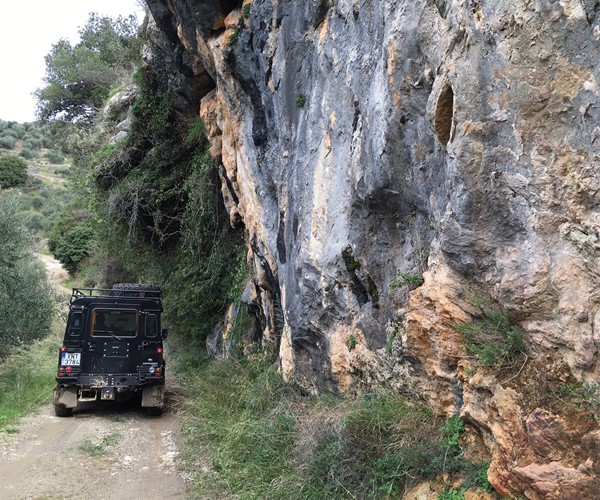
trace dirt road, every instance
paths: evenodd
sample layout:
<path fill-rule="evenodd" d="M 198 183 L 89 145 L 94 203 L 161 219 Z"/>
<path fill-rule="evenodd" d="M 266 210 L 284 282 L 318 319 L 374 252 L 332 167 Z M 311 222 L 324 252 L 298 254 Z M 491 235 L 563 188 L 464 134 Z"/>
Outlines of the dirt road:
<path fill-rule="evenodd" d="M 0 499 L 83 499 L 96 500 L 131 499 L 185 499 L 187 483 L 177 471 L 177 462 L 180 422 L 175 414 L 167 412 L 160 417 L 149 417 L 138 406 L 118 407 L 106 402 L 98 402 L 76 411 L 73 417 L 60 418 L 55 416 L 52 405 L 44 406 L 38 415 L 25 418 L 15 434 L 0 434 Z"/>
<path fill-rule="evenodd" d="M 148 500 L 169 499 L 182 500 L 188 498 L 186 490 L 190 483 L 177 470 L 181 422 L 173 410 L 174 380 L 167 376 L 167 409 L 161 417 L 151 417 L 134 401 L 125 405 L 118 405 L 113 402 L 101 402 L 87 403 L 77 408 L 72 417 L 56 418 L 52 404 L 42 407 L 38 414 L 24 418 L 15 429 L 16 433 L 0 433 L 0 500 L 56 500 L 60 499 L 111 500 Z M 40 259 L 45 263 L 50 282 L 59 289 L 66 273 L 54 258 L 40 254 Z"/>

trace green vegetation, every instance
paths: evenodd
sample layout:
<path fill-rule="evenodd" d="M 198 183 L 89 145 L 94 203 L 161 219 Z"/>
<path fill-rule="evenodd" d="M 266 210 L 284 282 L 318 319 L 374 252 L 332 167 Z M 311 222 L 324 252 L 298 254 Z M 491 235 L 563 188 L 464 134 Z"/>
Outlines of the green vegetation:
<path fill-rule="evenodd" d="M 77 204 L 71 204 L 64 208 L 54 225 L 48 239 L 48 248 L 52 253 L 62 264 L 69 274 L 74 276 L 80 269 L 85 260 L 90 254 L 95 242 L 95 235 L 88 210 L 84 208 L 79 208 Z"/>
<path fill-rule="evenodd" d="M 228 45 L 231 46 L 235 45 L 237 42 L 241 33 L 241 29 L 239 26 L 235 26 L 233 33 L 230 36 L 229 40 Z"/>
<path fill-rule="evenodd" d="M 356 348 L 357 342 L 355 336 L 352 335 L 347 339 L 346 344 L 349 350 L 352 350 Z"/>
<path fill-rule="evenodd" d="M 99 458 L 108 455 L 109 447 L 113 446 L 119 442 L 120 434 L 116 433 L 111 433 L 100 438 L 100 440 L 96 440 L 88 439 L 84 441 L 79 445 L 79 449 L 86 455 L 93 458 Z"/>
<path fill-rule="evenodd" d="M 252 6 L 252 5 L 253 4 L 249 3 L 245 5 L 244 5 L 242 9 L 242 14 L 245 19 L 249 18 Z"/>
<path fill-rule="evenodd" d="M 305 93 L 302 93 L 297 95 L 295 100 L 297 108 L 302 108 L 305 106 L 307 99 L 307 97 Z"/>
<path fill-rule="evenodd" d="M 479 297 L 473 297 L 470 302 L 481 311 L 473 323 L 463 323 L 455 326 L 456 330 L 462 334 L 466 341 L 466 348 L 469 355 L 474 356 L 480 366 L 500 367 L 514 361 L 516 357 L 525 352 L 523 334 L 519 328 L 511 324 L 508 311 L 497 306 L 490 301 Z"/>
<path fill-rule="evenodd" d="M 186 139 L 188 143 L 197 141 L 202 139 L 202 135 L 206 129 L 202 119 L 199 115 L 193 123 L 189 131 Z"/>
<path fill-rule="evenodd" d="M 403 286 L 407 286 L 411 289 L 417 288 L 423 284 L 424 280 L 422 275 L 415 274 L 403 272 L 397 272 L 397 278 L 390 284 L 390 288 L 393 289 L 399 288 Z"/>
<path fill-rule="evenodd" d="M 48 334 L 53 314 L 53 304 L 49 285 L 46 281 L 43 266 L 33 255 L 30 248 L 31 239 L 27 231 L 17 196 L 12 193 L 0 193 L 0 360 L 16 348 L 25 346 L 37 339 L 41 339 Z"/>
<path fill-rule="evenodd" d="M 41 120 L 56 119 L 91 124 L 116 83 L 130 75 L 139 57 L 139 40 L 137 23 L 133 15 L 126 19 L 120 16 L 115 19 L 92 13 L 84 27 L 79 30 L 80 41 L 73 47 L 67 39 L 62 39 L 53 45 L 51 51 L 45 58 L 46 65 L 45 86 L 35 92 L 38 103 L 37 113 Z"/>
<path fill-rule="evenodd" d="M 9 154 L 0 154 L 0 188 L 3 189 L 9 188 L 21 185 L 24 185 L 27 180 L 27 162 L 22 158 Z"/>
<path fill-rule="evenodd" d="M 399 496 L 412 483 L 444 472 L 453 473 L 461 470 L 463 459 L 457 442 L 463 423 L 456 417 L 443 424 L 426 408 L 391 392 L 367 394 L 355 399 L 307 396 L 294 386 L 284 383 L 268 358 L 209 361 L 200 358 L 187 346 L 185 352 L 179 356 L 176 368 L 185 391 L 185 421 L 183 428 L 188 447 L 186 459 L 192 469 L 200 454 L 210 460 L 210 471 L 199 477 L 196 487 L 200 495 L 241 496 L 245 498 L 301 499 L 312 498 L 378 498 Z"/>
<path fill-rule="evenodd" d="M 60 164 L 64 163 L 65 160 L 63 154 L 58 151 L 55 150 L 47 151 L 46 158 L 50 164 Z"/>
<path fill-rule="evenodd" d="M 43 340 L 35 343 L 26 349 L 18 349 L 0 363 L 0 431 L 7 432 L 15 432 L 14 424 L 23 416 L 38 408 L 42 404 L 51 402 L 59 347 L 60 347 L 58 331 L 61 327 L 56 321 L 50 331 L 51 335 Z"/>
<path fill-rule="evenodd" d="M 566 384 L 560 387 L 561 393 L 570 398 L 576 406 L 586 408 L 596 419 L 600 418 L 600 383 L 589 383 L 585 382 L 581 384 L 576 383 Z"/>

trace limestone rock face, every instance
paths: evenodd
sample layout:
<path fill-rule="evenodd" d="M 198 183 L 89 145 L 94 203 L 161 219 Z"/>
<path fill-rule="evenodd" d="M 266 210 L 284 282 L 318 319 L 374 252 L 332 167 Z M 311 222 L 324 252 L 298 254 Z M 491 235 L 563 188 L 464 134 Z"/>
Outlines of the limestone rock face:
<path fill-rule="evenodd" d="M 244 225 L 256 270 L 253 306 L 259 310 L 264 339 L 279 348 L 282 374 L 314 390 L 354 391 L 359 380 L 419 393 L 441 414 L 460 413 L 494 459 L 488 476 L 498 492 L 531 498 L 592 498 L 600 488 L 597 426 L 583 407 L 570 410 L 556 396 L 567 382 L 599 382 L 600 308 L 600 96 L 599 81 L 600 19 L 597 2 L 589 0 L 395 0 L 217 1 L 149 0 L 157 34 L 172 43 L 174 68 L 172 83 L 181 96 L 181 113 L 202 114 L 215 156 L 220 160 L 223 196 L 233 225 Z M 525 335 L 528 353 L 508 371 L 481 369 L 466 354 L 465 341 L 453 326 L 473 318 L 469 289 L 492 298 L 506 308 Z M 399 276 L 423 276 L 421 286 L 408 286 Z"/>

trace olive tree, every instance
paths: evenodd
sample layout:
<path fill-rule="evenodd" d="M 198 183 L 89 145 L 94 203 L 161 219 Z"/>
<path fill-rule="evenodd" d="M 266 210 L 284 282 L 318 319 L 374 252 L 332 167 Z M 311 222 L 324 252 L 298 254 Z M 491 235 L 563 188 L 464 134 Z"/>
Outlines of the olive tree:
<path fill-rule="evenodd" d="M 47 335 L 50 329 L 54 309 L 51 290 L 42 265 L 35 257 L 30 247 L 31 239 L 25 227 L 23 217 L 20 210 L 18 197 L 12 193 L 4 192 L 0 194 L 0 359 L 5 356 L 15 347 L 24 346 Z"/>

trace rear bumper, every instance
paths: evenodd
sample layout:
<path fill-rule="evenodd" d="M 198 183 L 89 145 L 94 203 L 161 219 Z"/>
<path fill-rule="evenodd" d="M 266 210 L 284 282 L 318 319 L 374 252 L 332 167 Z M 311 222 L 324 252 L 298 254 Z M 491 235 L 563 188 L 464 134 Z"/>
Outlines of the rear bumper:
<path fill-rule="evenodd" d="M 104 375 L 82 374 L 74 377 L 56 377 L 57 383 L 62 386 L 75 386 L 80 388 L 99 389 L 106 387 L 112 387 L 122 390 L 132 390 L 143 387 L 164 384 L 164 376 L 143 377 L 137 374 L 118 374 Z"/>

